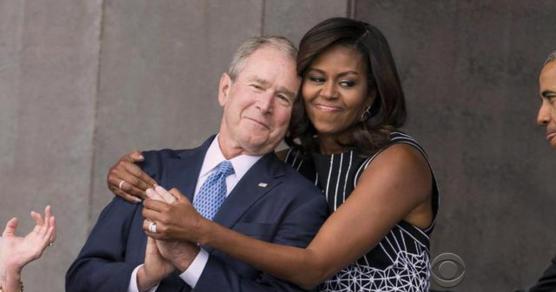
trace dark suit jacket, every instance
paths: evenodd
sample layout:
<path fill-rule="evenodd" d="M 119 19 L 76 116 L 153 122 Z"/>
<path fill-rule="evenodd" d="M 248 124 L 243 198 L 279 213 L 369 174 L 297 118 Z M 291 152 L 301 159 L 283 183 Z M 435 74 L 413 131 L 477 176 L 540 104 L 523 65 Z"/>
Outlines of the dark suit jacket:
<path fill-rule="evenodd" d="M 273 152 L 264 156 L 252 166 L 231 192 L 215 217 L 214 221 L 239 232 L 266 241 L 305 248 L 328 215 L 328 208 L 323 195 L 318 189 L 294 170 L 277 159 Z M 127 291 L 132 271 L 137 266 L 143 263 L 146 244 L 146 236 L 142 229 L 142 204 L 133 204 L 116 197 L 102 212 L 86 243 L 78 257 L 68 270 L 66 277 L 66 291 Z M 295 291 L 301 289 L 293 285 L 275 278 L 207 246 L 203 246 L 210 254 L 209 260 L 194 290 L 199 291 Z M 212 139 L 208 139 L 201 147 L 190 150 L 166 150 L 145 152 L 142 167 L 149 174 L 162 186 L 168 189 L 176 187 L 192 201 L 192 196 L 204 157 Z M 157 291 L 190 291 L 189 287 L 176 272 L 162 281 Z"/>
<path fill-rule="evenodd" d="M 534 286 L 527 291 L 531 292 L 547 292 L 552 291 L 552 292 L 556 291 L 556 258 L 555 256 L 552 260 L 551 264 L 545 271 L 542 276 Z"/>

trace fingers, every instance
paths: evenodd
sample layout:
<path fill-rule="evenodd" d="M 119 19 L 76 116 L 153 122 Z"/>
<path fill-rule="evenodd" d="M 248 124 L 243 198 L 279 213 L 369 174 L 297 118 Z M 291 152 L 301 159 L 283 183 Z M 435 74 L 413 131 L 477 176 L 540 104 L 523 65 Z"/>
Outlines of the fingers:
<path fill-rule="evenodd" d="M 166 210 L 167 206 L 165 203 L 150 200 L 146 200 L 145 202 L 149 201 L 153 203 L 152 204 L 149 209 L 148 207 L 143 208 L 142 213 L 143 217 L 152 221 L 156 222 L 165 220 L 164 216 L 166 212 L 163 210 Z M 165 205 L 160 205 L 160 204 L 164 204 Z"/>
<path fill-rule="evenodd" d="M 145 219 L 143 222 L 143 229 L 148 238 L 159 239 L 163 239 L 164 237 L 164 236 L 158 233 L 154 233 L 150 231 L 150 226 L 153 221 L 152 221 Z M 161 227 L 157 226 L 157 229 Z"/>
<path fill-rule="evenodd" d="M 140 180 L 144 182 L 150 187 L 157 185 L 157 182 L 152 178 L 145 172 L 141 169 L 137 167 L 137 168 L 139 171 L 138 173 L 134 173 Z"/>
<path fill-rule="evenodd" d="M 47 232 L 48 238 L 49 236 L 49 241 L 50 243 L 54 243 L 56 239 L 56 221 L 54 216 L 51 216 L 49 219 L 49 228 Z"/>
<path fill-rule="evenodd" d="M 185 201 L 189 203 L 189 202 L 188 198 L 184 195 L 176 188 L 172 188 L 169 192 L 174 198 L 177 202 Z"/>
<path fill-rule="evenodd" d="M 142 180 L 139 176 L 143 171 L 137 166 L 126 162 L 122 162 L 122 163 L 112 170 L 111 169 L 110 173 L 108 177 L 110 183 L 119 188 L 120 187 L 120 183 L 123 179 L 126 183 L 121 186 L 124 191 L 130 190 L 130 187 L 133 187 L 140 190 L 140 191 L 144 191 L 148 188 L 153 186 L 153 185 Z"/>
<path fill-rule="evenodd" d="M 7 223 L 2 235 L 3 237 L 14 236 L 16 235 L 16 231 L 18 223 L 18 219 L 14 217 L 7 222 Z"/>
<path fill-rule="evenodd" d="M 121 174 L 116 171 L 112 171 L 107 178 L 108 182 L 109 189 L 115 194 L 123 198 L 128 201 L 139 202 L 146 197 L 145 196 L 144 189 L 138 188 L 134 183 L 139 181 L 137 178 L 127 174 Z"/>
<path fill-rule="evenodd" d="M 48 204 L 45 208 L 44 212 L 45 216 L 45 222 L 50 220 L 49 219 L 51 216 L 52 218 L 51 206 L 49 205 Z"/>
<path fill-rule="evenodd" d="M 144 160 L 143 155 L 138 151 L 133 151 L 120 159 L 121 161 L 125 161 L 130 163 L 123 163 L 122 166 L 126 168 L 129 172 L 140 179 L 148 185 L 148 186 L 143 189 L 156 185 L 156 181 L 144 172 L 135 164 Z"/>
<path fill-rule="evenodd" d="M 169 206 L 167 203 L 160 199 L 148 199 L 143 202 L 144 207 L 143 210 L 147 210 L 156 212 L 161 213 L 167 212 L 169 208 Z"/>
<path fill-rule="evenodd" d="M 152 200 L 164 202 L 166 202 L 166 201 L 158 192 L 151 188 L 150 188 L 146 190 L 146 196 Z"/>
<path fill-rule="evenodd" d="M 52 214 L 51 206 L 47 205 L 45 208 L 44 213 L 44 231 L 49 243 L 53 243 L 55 240 L 56 235 L 55 234 L 56 227 L 55 226 L 55 218 Z"/>
<path fill-rule="evenodd" d="M 146 197 L 144 193 L 141 191 L 139 191 L 138 197 L 134 195 L 129 194 L 122 190 L 117 187 L 110 186 L 109 189 L 116 195 L 120 197 L 129 202 L 134 203 L 139 203 Z"/>
<path fill-rule="evenodd" d="M 135 164 L 129 163 L 122 163 L 121 167 L 122 166 L 124 173 L 126 172 L 133 176 L 131 181 L 130 182 L 135 186 L 140 189 L 145 190 L 150 187 L 153 187 L 156 183 L 153 179 L 144 172 L 140 167 Z"/>
<path fill-rule="evenodd" d="M 144 158 L 140 151 L 139 151 L 136 150 L 129 153 L 123 157 L 121 158 L 124 158 L 125 157 L 129 159 L 128 161 L 133 162 L 139 162 L 144 160 Z"/>
<path fill-rule="evenodd" d="M 174 203 L 177 199 L 174 196 L 174 195 L 169 192 L 162 187 L 161 186 L 157 186 L 156 185 L 155 190 L 164 200 L 166 202 L 170 204 Z"/>
<path fill-rule="evenodd" d="M 30 214 L 34 221 L 35 221 L 36 227 L 40 227 L 44 225 L 44 221 L 42 215 L 34 211 L 31 211 Z"/>

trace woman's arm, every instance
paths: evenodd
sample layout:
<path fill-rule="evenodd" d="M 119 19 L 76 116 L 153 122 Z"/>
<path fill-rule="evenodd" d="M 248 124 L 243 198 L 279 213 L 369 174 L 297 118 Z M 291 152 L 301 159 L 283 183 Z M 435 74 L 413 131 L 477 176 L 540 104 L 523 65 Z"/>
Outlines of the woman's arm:
<path fill-rule="evenodd" d="M 129 202 L 136 203 L 147 197 L 145 192 L 148 188 L 152 188 L 156 185 L 156 181 L 152 178 L 139 167 L 137 163 L 141 162 L 145 159 L 139 151 L 133 151 L 122 156 L 109 170 L 107 176 L 107 186 L 115 195 L 120 197 Z M 277 151 L 276 154 L 280 160 L 284 161 L 288 151 L 286 148 L 285 150 Z"/>
<path fill-rule="evenodd" d="M 307 288 L 313 287 L 328 278 L 372 249 L 395 225 L 418 209 L 424 210 L 424 216 L 414 216 L 413 224 L 420 226 L 428 226 L 432 220 L 432 212 L 430 208 L 430 195 L 432 188 L 431 173 L 427 163 L 418 151 L 407 145 L 398 144 L 390 147 L 377 156 L 362 175 L 357 186 L 345 203 L 330 216 L 308 247 L 304 249 L 268 243 L 251 238 L 204 219 L 194 210 L 186 198 L 179 198 L 175 204 L 163 206 L 146 201 L 144 214 L 147 218 L 149 208 L 154 208 L 156 213 L 177 212 L 183 215 L 179 222 L 172 222 L 162 219 L 158 234 L 154 235 L 163 238 L 167 235 L 205 244 L 213 247 L 250 264 L 259 269 Z"/>
<path fill-rule="evenodd" d="M 44 219 L 39 213 L 30 212 L 36 224 L 33 230 L 24 237 L 15 236 L 18 222 L 16 217 L 9 220 L 2 235 L 2 244 L 0 247 L 0 281 L 1 286 L 5 292 L 16 291 L 20 291 L 20 286 L 21 272 L 24 266 L 30 262 L 39 258 L 49 244 L 55 240 L 55 219 L 51 213 L 50 206 L 45 207 Z"/>

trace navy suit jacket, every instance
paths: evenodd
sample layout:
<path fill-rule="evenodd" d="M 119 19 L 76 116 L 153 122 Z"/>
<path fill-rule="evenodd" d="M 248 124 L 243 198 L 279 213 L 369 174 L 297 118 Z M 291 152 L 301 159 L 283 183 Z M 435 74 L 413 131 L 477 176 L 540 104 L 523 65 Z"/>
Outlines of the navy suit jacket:
<path fill-rule="evenodd" d="M 214 219 L 215 222 L 249 236 L 262 240 L 292 246 L 305 247 L 312 239 L 328 215 L 328 208 L 324 197 L 318 189 L 296 171 L 279 160 L 274 153 L 268 153 L 256 162 L 242 178 L 226 199 Z M 66 291 L 127 291 L 133 269 L 144 262 L 146 243 L 146 236 L 142 229 L 142 204 L 131 204 L 116 196 L 102 212 L 87 241 L 77 258 L 68 270 L 66 277 Z M 294 285 L 275 278 L 207 246 L 202 247 L 210 253 L 209 260 L 196 286 L 194 291 L 297 291 L 302 289 Z M 168 189 L 175 187 L 188 197 L 191 202 L 204 157 L 212 139 L 208 139 L 201 147 L 190 150 L 165 150 L 145 152 L 142 168 L 162 186 Z M 175 272 L 162 281 L 157 291 L 191 291 L 190 287 L 178 276 L 180 272 Z"/>
<path fill-rule="evenodd" d="M 551 264 L 544 272 L 542 276 L 535 285 L 528 290 L 528 292 L 545 292 L 556 291 L 556 257 L 554 257 L 551 262 Z"/>

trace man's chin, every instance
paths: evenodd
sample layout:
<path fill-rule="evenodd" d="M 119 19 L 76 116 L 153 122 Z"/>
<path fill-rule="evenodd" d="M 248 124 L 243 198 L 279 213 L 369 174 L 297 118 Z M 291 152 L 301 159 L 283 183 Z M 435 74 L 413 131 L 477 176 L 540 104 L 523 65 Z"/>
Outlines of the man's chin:
<path fill-rule="evenodd" d="M 251 155 L 263 155 L 270 152 L 274 151 L 274 148 L 279 144 L 277 143 L 270 143 L 268 137 L 249 137 L 251 138 L 247 140 L 243 143 L 243 147 L 246 152 L 246 154 Z"/>

